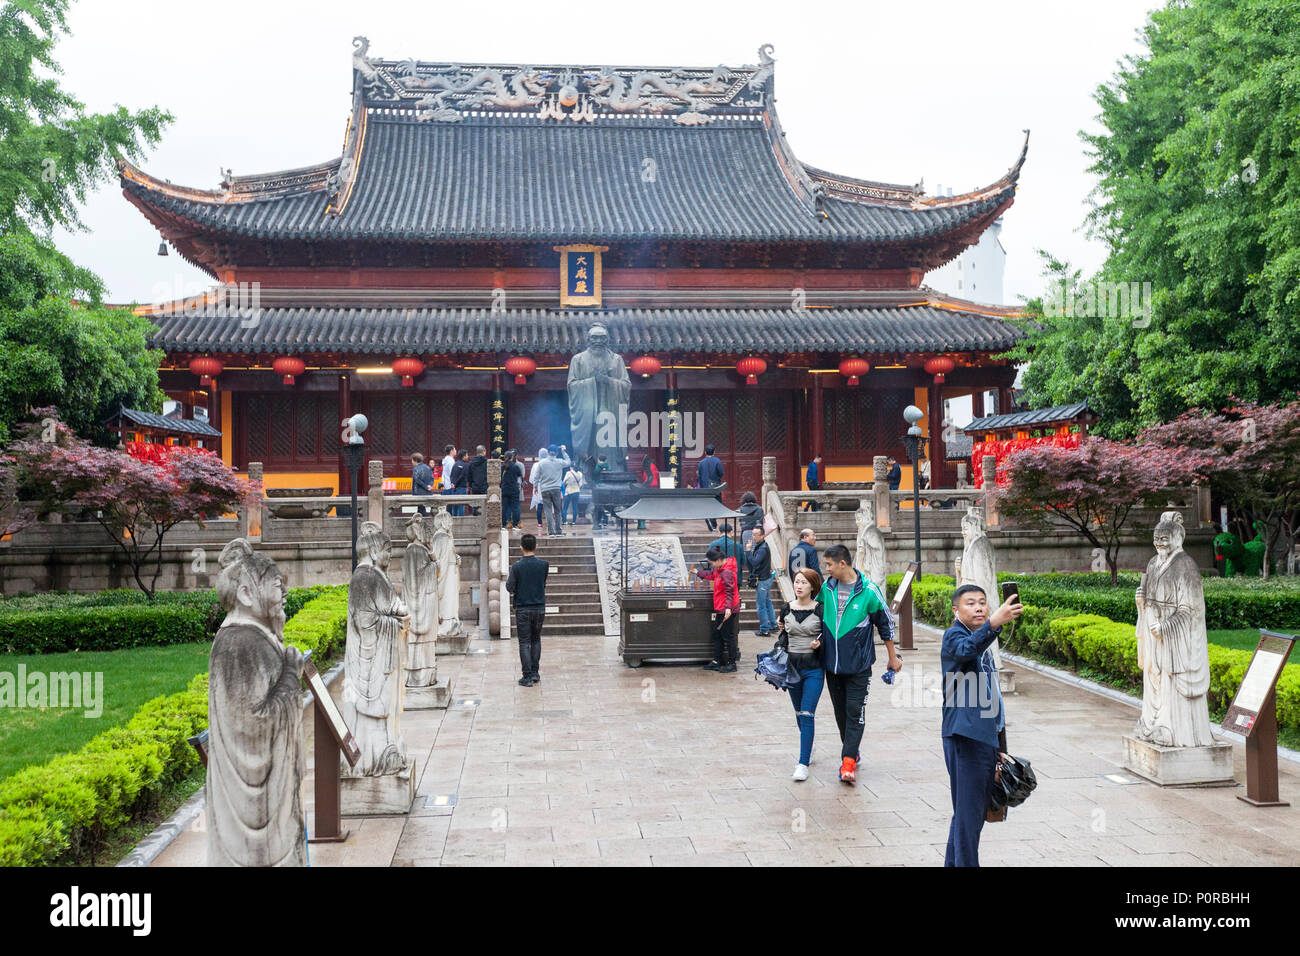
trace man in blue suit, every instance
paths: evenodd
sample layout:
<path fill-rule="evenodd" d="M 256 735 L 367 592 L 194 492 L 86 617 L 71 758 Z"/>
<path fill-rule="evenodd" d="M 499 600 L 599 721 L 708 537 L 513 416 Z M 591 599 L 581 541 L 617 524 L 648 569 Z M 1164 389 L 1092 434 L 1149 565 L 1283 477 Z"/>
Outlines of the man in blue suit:
<path fill-rule="evenodd" d="M 945 857 L 945 866 L 978 866 L 978 846 L 1000 750 L 1004 746 L 1005 716 L 995 668 L 989 648 L 1005 624 L 1019 617 L 1024 608 L 1014 596 L 990 613 L 985 592 L 977 585 L 967 584 L 956 589 L 953 599 L 954 622 L 943 635 L 941 654 L 944 694 L 942 717 L 943 752 L 949 776 L 953 811 Z"/>

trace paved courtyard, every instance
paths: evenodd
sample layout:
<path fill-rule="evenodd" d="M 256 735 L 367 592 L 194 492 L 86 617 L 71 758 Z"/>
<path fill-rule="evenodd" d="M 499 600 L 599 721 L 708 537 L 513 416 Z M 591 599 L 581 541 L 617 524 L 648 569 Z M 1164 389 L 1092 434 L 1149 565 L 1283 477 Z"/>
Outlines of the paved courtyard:
<path fill-rule="evenodd" d="M 818 709 L 818 736 L 809 780 L 791 781 L 799 736 L 789 701 L 748 671 L 723 676 L 694 666 L 625 667 L 615 654 L 615 638 L 544 636 L 540 685 L 520 688 L 515 643 L 474 642 L 489 653 L 439 659 L 440 671 L 453 678 L 453 707 L 403 715 L 404 737 L 420 764 L 417 802 L 409 817 L 350 819 L 347 843 L 311 846 L 312 865 L 723 865 L 942 865 L 950 807 L 938 728 L 939 709 L 916 694 L 918 673 L 937 672 L 938 633 L 918 625 L 917 648 L 907 653 L 897 692 L 873 680 L 858 786 L 838 782 L 839 744 L 829 700 L 824 694 Z M 1005 823 L 985 826 L 981 863 L 1067 866 L 1300 865 L 1300 807 L 1255 809 L 1235 799 L 1244 787 L 1168 791 L 1144 782 L 1116 782 L 1105 775 L 1121 773 L 1121 738 L 1137 717 L 1134 708 L 1022 668 L 1007 706 L 1010 750 L 1033 761 L 1040 787 Z M 155 866 L 201 863 L 202 817 L 155 860 Z M 1298 765 L 1282 760 L 1282 798 L 1300 802 Z M 748 633 L 740 644 L 746 662 L 769 643 Z M 1244 780 L 1243 746 L 1236 744 L 1237 777 Z M 454 799 L 454 806 L 425 806 L 440 794 Z"/>

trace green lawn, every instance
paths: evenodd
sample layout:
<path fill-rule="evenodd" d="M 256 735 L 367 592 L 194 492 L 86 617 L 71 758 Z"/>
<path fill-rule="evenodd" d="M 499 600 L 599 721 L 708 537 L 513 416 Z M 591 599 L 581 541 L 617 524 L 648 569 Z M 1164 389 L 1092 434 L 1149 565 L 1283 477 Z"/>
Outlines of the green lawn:
<path fill-rule="evenodd" d="M 102 672 L 102 712 L 97 719 L 86 717 L 84 708 L 76 709 L 0 707 L 0 779 L 30 765 L 43 763 L 52 757 L 77 750 L 96 734 L 125 723 L 143 703 L 155 697 L 182 691 L 197 674 L 207 672 L 211 643 L 199 643 L 96 652 L 76 652 L 40 655 L 0 655 L 0 672 L 18 673 L 19 665 L 25 665 L 28 676 L 35 672 Z"/>
<path fill-rule="evenodd" d="M 1211 630 L 1207 632 L 1208 642 L 1229 648 L 1248 651 L 1253 651 L 1258 645 L 1260 637 L 1259 629 Z M 1291 629 L 1276 629 L 1281 633 L 1291 633 Z"/>

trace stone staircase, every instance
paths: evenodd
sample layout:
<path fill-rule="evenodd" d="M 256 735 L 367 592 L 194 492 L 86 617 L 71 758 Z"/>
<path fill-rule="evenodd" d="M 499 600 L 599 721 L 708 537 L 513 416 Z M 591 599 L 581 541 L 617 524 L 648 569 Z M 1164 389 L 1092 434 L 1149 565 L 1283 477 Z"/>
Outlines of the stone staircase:
<path fill-rule="evenodd" d="M 548 607 L 559 609 L 548 611 L 543 633 L 602 636 L 604 628 L 592 538 L 569 535 L 564 537 L 539 537 L 536 555 L 550 564 L 547 586 Z M 518 536 L 510 536 L 509 563 L 513 563 L 522 557 Z"/>

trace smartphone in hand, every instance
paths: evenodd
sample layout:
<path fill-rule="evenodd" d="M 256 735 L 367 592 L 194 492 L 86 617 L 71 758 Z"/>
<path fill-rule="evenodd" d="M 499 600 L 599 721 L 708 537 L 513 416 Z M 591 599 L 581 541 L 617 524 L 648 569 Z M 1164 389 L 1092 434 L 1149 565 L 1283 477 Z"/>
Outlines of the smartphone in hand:
<path fill-rule="evenodd" d="M 1014 597 L 1017 603 L 1019 603 L 1019 588 L 1017 582 L 1004 582 L 1002 585 L 1002 595 L 1004 603 Z"/>

